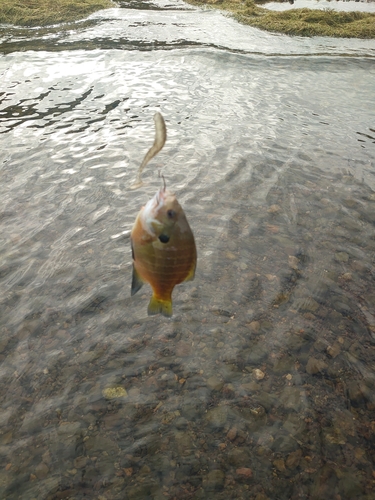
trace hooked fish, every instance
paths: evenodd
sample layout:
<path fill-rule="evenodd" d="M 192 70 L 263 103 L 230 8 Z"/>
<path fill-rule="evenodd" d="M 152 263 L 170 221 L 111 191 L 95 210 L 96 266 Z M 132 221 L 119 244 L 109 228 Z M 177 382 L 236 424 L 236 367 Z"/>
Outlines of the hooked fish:
<path fill-rule="evenodd" d="M 133 262 L 133 274 L 131 290 L 132 297 L 146 282 L 151 285 L 153 292 L 148 308 L 148 314 L 152 315 L 160 313 L 167 317 L 172 316 L 172 291 L 177 284 L 194 279 L 197 255 L 194 237 L 184 212 L 175 195 L 168 190 L 164 185 L 146 205 L 139 212 L 131 232 L 131 239 Z"/>

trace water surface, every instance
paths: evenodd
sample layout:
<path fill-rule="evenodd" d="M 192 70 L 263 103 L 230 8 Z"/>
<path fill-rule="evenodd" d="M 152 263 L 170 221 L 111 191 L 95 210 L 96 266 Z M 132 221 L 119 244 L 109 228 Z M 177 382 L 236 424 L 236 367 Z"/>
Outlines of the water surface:
<path fill-rule="evenodd" d="M 242 26 L 218 12 L 196 10 L 180 2 L 158 2 L 100 12 L 81 23 L 44 29 L 2 29 L 0 68 L 2 87 L 0 114 L 1 167 L 0 200 L 0 387 L 2 412 L 0 417 L 1 497 L 5 499 L 182 499 L 194 498 L 273 499 L 372 498 L 375 451 L 374 401 L 375 367 L 375 200 L 374 41 L 287 37 Z M 175 287 L 173 319 L 147 316 L 149 288 L 130 298 L 131 260 L 129 233 L 138 210 L 159 188 L 158 168 L 184 207 L 197 241 L 198 263 L 195 281 Z M 137 191 L 129 189 L 142 159 L 154 139 L 153 116 L 156 110 L 164 115 L 169 135 L 165 148 L 144 172 L 145 185 Z M 122 388 L 122 397 L 109 399 L 107 389 Z"/>

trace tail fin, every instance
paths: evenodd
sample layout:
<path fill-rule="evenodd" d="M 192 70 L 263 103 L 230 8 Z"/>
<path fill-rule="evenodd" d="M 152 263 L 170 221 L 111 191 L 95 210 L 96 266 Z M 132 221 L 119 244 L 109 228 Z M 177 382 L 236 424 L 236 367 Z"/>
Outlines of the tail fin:
<path fill-rule="evenodd" d="M 173 313 L 172 306 L 172 301 L 170 300 L 162 300 L 158 299 L 153 295 L 150 301 L 148 308 L 148 315 L 155 315 L 159 313 L 167 317 L 171 317 Z"/>

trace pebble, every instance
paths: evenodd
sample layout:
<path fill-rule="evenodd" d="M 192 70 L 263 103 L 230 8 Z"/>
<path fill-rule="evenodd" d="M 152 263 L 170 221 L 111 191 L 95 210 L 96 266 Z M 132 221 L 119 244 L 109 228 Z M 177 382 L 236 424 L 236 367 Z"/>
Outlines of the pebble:
<path fill-rule="evenodd" d="M 346 273 L 345 273 L 340 277 L 346 281 L 350 281 L 354 278 L 353 277 L 352 273 L 348 272 Z"/>
<path fill-rule="evenodd" d="M 314 375 L 325 372 L 327 370 L 328 366 L 326 362 L 320 359 L 314 358 L 315 357 L 310 357 L 307 363 L 306 368 L 306 372 L 311 375 Z"/>
<path fill-rule="evenodd" d="M 243 477 L 247 479 L 252 477 L 253 474 L 251 469 L 249 468 L 244 467 L 236 469 L 236 474 Z"/>
<path fill-rule="evenodd" d="M 281 211 L 281 207 L 279 205 L 275 204 L 273 205 L 272 205 L 268 208 L 267 212 L 273 214 L 279 213 Z"/>
<path fill-rule="evenodd" d="M 349 261 L 349 254 L 345 252 L 337 252 L 335 255 L 335 260 L 339 262 L 346 263 Z"/>
<path fill-rule="evenodd" d="M 219 470 L 212 470 L 208 472 L 207 476 L 204 477 L 202 482 L 203 488 L 207 491 L 211 491 L 220 490 L 224 487 L 225 475 L 223 471 Z"/>
<path fill-rule="evenodd" d="M 299 259 L 297 257 L 290 255 L 288 257 L 288 261 L 289 267 L 295 270 L 297 270 L 299 267 Z"/>
<path fill-rule="evenodd" d="M 253 373 L 254 378 L 257 380 L 263 380 L 265 376 L 265 374 L 262 370 L 258 369 L 254 369 L 252 373 Z"/>
<path fill-rule="evenodd" d="M 0 436 L 0 444 L 2 445 L 6 445 L 12 442 L 13 436 L 13 431 L 8 431 L 8 432 Z"/>
<path fill-rule="evenodd" d="M 332 346 L 328 346 L 327 348 L 327 352 L 331 358 L 336 358 L 341 352 L 341 346 L 339 342 L 335 342 Z"/>
<path fill-rule="evenodd" d="M 297 467 L 300 463 L 302 456 L 302 451 L 303 450 L 299 449 L 298 450 L 291 452 L 288 456 L 285 464 L 287 468 L 293 469 Z"/>
<path fill-rule="evenodd" d="M 42 462 L 42 463 L 36 466 L 35 470 L 35 474 L 38 479 L 43 479 L 48 475 L 49 469 L 47 465 Z"/>
<path fill-rule="evenodd" d="M 103 389 L 102 393 L 105 398 L 108 399 L 114 399 L 127 397 L 127 392 L 124 387 L 120 386 L 115 386 L 117 387 L 110 387 Z"/>
<path fill-rule="evenodd" d="M 219 428 L 224 427 L 227 421 L 228 415 L 229 410 L 227 406 L 218 406 L 207 411 L 205 418 L 208 424 L 214 428 Z"/>
<path fill-rule="evenodd" d="M 258 321 L 252 321 L 249 325 L 250 331 L 254 333 L 259 333 L 260 329 L 260 322 Z"/>
<path fill-rule="evenodd" d="M 74 461 L 74 467 L 80 469 L 80 468 L 84 468 L 87 464 L 88 460 L 87 457 L 81 456 L 79 457 L 77 457 Z"/>
<path fill-rule="evenodd" d="M 207 385 L 210 388 L 208 389 L 219 391 L 221 390 L 224 384 L 225 383 L 221 380 L 215 375 L 213 375 L 206 381 Z"/>
<path fill-rule="evenodd" d="M 238 467 L 246 467 L 249 463 L 249 455 L 247 449 L 246 449 L 242 447 L 239 447 L 229 450 L 227 457 L 228 464 Z"/>
<path fill-rule="evenodd" d="M 227 436 L 227 437 L 230 441 L 234 441 L 237 436 L 237 429 L 234 427 L 233 427 L 228 431 Z"/>
<path fill-rule="evenodd" d="M 80 422 L 63 422 L 59 425 L 58 430 L 58 434 L 63 435 L 74 435 L 81 429 L 81 425 Z"/>
<path fill-rule="evenodd" d="M 284 459 L 280 458 L 273 461 L 273 464 L 276 469 L 281 472 L 285 471 L 286 469 Z"/>

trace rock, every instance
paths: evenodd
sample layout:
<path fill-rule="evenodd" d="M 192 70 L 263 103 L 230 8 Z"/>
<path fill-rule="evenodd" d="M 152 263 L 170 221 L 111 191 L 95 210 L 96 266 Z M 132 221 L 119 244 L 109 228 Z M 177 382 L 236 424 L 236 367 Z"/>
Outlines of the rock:
<path fill-rule="evenodd" d="M 128 500 L 143 500 L 150 497 L 151 490 L 152 486 L 150 484 L 144 483 L 142 484 L 136 484 L 131 486 L 124 491 L 124 497 L 122 497 Z"/>
<path fill-rule="evenodd" d="M 224 427 L 227 421 L 229 410 L 227 406 L 218 406 L 207 411 L 207 413 L 205 417 L 206 421 L 211 427 L 216 428 L 220 428 Z"/>
<path fill-rule="evenodd" d="M 102 392 L 103 396 L 107 399 L 112 399 L 123 398 L 127 397 L 127 392 L 124 387 L 120 386 L 117 386 L 113 387 L 109 387 L 105 388 Z"/>
<path fill-rule="evenodd" d="M 249 325 L 250 331 L 253 333 L 259 333 L 260 329 L 260 322 L 258 321 L 252 321 Z"/>
<path fill-rule="evenodd" d="M 224 384 L 225 383 L 221 380 L 215 375 L 213 375 L 206 382 L 209 389 L 219 391 L 221 390 Z"/>
<path fill-rule="evenodd" d="M 260 391 L 259 394 L 258 394 L 254 396 L 254 400 L 259 404 L 263 406 L 268 413 L 278 402 L 278 398 L 273 394 L 269 393 L 265 391 Z"/>
<path fill-rule="evenodd" d="M 223 471 L 219 470 L 211 470 L 203 480 L 203 488 L 207 491 L 215 491 L 220 490 L 224 487 L 225 475 Z"/>
<path fill-rule="evenodd" d="M 276 437 L 273 443 L 272 444 L 272 449 L 275 451 L 279 453 L 289 453 L 293 451 L 295 451 L 298 446 L 298 444 L 293 436 L 289 435 L 283 435 Z"/>
<path fill-rule="evenodd" d="M 261 320 L 261 329 L 264 330 L 268 331 L 272 329 L 273 327 L 273 323 L 271 321 L 267 320 L 263 320 L 262 322 Z"/>
<path fill-rule="evenodd" d="M 363 386 L 357 381 L 349 381 L 347 385 L 349 398 L 352 404 L 357 405 L 364 402 L 366 398 L 365 398 L 363 390 Z"/>
<path fill-rule="evenodd" d="M 252 477 L 252 469 L 243 467 L 241 468 L 236 469 L 236 474 L 237 474 L 242 477 L 248 479 Z"/>
<path fill-rule="evenodd" d="M 355 499 L 362 498 L 363 488 L 360 479 L 355 472 L 346 471 L 343 474 L 342 471 L 339 471 L 339 485 L 339 489 L 341 493 L 345 499 Z"/>
<path fill-rule="evenodd" d="M 299 266 L 299 259 L 297 257 L 290 255 L 288 257 L 288 261 L 289 267 L 295 270 L 297 270 Z"/>
<path fill-rule="evenodd" d="M 74 461 L 74 467 L 80 469 L 80 468 L 84 468 L 87 464 L 88 460 L 87 457 L 81 456 L 79 457 L 77 457 Z"/>
<path fill-rule="evenodd" d="M 189 423 L 187 419 L 183 417 L 177 417 L 174 423 L 175 427 L 179 430 L 184 430 L 188 427 L 188 423 Z"/>
<path fill-rule="evenodd" d="M 254 369 L 253 372 L 253 377 L 257 380 L 261 380 L 265 377 L 265 373 L 262 370 L 258 369 Z"/>
<path fill-rule="evenodd" d="M 47 465 L 42 462 L 36 466 L 35 470 L 35 474 L 38 479 L 43 479 L 48 475 L 49 469 Z"/>
<path fill-rule="evenodd" d="M 249 393 L 253 393 L 259 390 L 260 390 L 261 387 L 257 382 L 253 381 L 252 382 L 246 383 L 241 384 L 241 388 L 245 391 Z M 252 368 L 250 367 L 245 367 L 246 370 L 250 372 L 252 372 Z"/>
<path fill-rule="evenodd" d="M 9 340 L 5 338 L 1 339 L 0 340 L 0 353 L 3 353 L 5 350 L 8 344 Z"/>
<path fill-rule="evenodd" d="M 268 351 L 266 347 L 260 343 L 256 343 L 251 349 L 246 359 L 246 364 L 253 365 L 259 365 L 264 359 L 268 357 Z"/>
<path fill-rule="evenodd" d="M 352 273 L 348 272 L 346 273 L 344 273 L 341 277 L 343 280 L 347 281 L 351 281 L 353 278 Z"/>
<path fill-rule="evenodd" d="M 276 469 L 280 472 L 282 472 L 286 470 L 285 465 L 284 459 L 280 458 L 273 461 L 273 464 Z"/>
<path fill-rule="evenodd" d="M 283 427 L 286 431 L 297 439 L 301 439 L 305 435 L 306 429 L 306 424 L 303 418 L 301 418 L 299 414 L 295 413 L 291 413 L 284 422 Z"/>
<path fill-rule="evenodd" d="M 328 428 L 324 428 L 323 427 L 322 432 L 324 439 L 324 441 L 332 445 L 342 445 L 346 444 L 346 439 L 341 430 L 339 427 L 332 427 Z"/>
<path fill-rule="evenodd" d="M 287 468 L 293 469 L 297 467 L 298 467 L 302 457 L 302 451 L 303 450 L 299 449 L 298 450 L 291 452 L 288 456 L 285 463 Z"/>
<path fill-rule="evenodd" d="M 175 439 L 178 452 L 181 455 L 188 455 L 192 453 L 193 447 L 193 442 L 191 437 L 189 433 L 187 432 L 178 431 L 175 435 Z"/>
<path fill-rule="evenodd" d="M 87 363 L 91 363 L 101 355 L 101 353 L 94 350 L 93 351 L 89 351 L 81 353 L 78 357 L 74 360 L 75 364 L 81 365 Z"/>
<path fill-rule="evenodd" d="M 237 429 L 234 427 L 233 427 L 228 431 L 227 436 L 227 437 L 230 441 L 234 441 L 237 436 Z"/>
<path fill-rule="evenodd" d="M 149 466 L 147 465 L 143 465 L 139 471 L 139 474 L 144 475 L 149 475 L 151 472 L 151 470 Z"/>
<path fill-rule="evenodd" d="M 346 263 L 349 261 L 349 254 L 345 252 L 337 252 L 335 255 L 335 259 L 337 262 L 341 262 Z"/>
<path fill-rule="evenodd" d="M 307 363 L 306 368 L 306 372 L 311 375 L 314 375 L 325 372 L 327 370 L 328 366 L 323 360 L 312 357 L 310 357 Z"/>
<path fill-rule="evenodd" d="M 61 435 L 74 435 L 78 433 L 79 432 L 81 428 L 81 424 L 78 422 L 62 422 L 58 428 L 58 434 Z"/>
<path fill-rule="evenodd" d="M 319 352 L 322 352 L 326 350 L 327 348 L 327 343 L 324 339 L 320 339 L 318 338 L 314 343 L 313 345 L 315 350 Z"/>
<path fill-rule="evenodd" d="M 303 298 L 299 298 L 294 301 L 294 308 L 301 311 L 302 312 L 307 312 L 314 313 L 318 310 L 319 306 L 319 304 L 317 301 L 310 297 L 305 297 Z"/>
<path fill-rule="evenodd" d="M 271 214 L 276 214 L 280 212 L 281 211 L 281 207 L 279 205 L 275 204 L 273 205 L 272 205 L 268 208 L 267 212 Z"/>
<path fill-rule="evenodd" d="M 301 410 L 302 404 L 301 391 L 298 387 L 290 386 L 286 386 L 283 390 L 279 398 L 279 400 L 284 407 L 288 409 L 292 409 L 297 412 Z"/>
<path fill-rule="evenodd" d="M 237 447 L 229 451 L 227 456 L 227 460 L 229 464 L 238 468 L 245 467 L 249 464 L 249 455 L 247 449 L 239 447 Z"/>
<path fill-rule="evenodd" d="M 258 493 L 255 498 L 255 500 L 269 500 L 269 497 L 263 493 Z"/>
<path fill-rule="evenodd" d="M 273 367 L 273 371 L 275 374 L 282 375 L 291 371 L 293 371 L 295 363 L 295 357 L 286 355 L 276 361 Z"/>
<path fill-rule="evenodd" d="M 42 428 L 42 424 L 43 422 L 39 415 L 34 414 L 33 412 L 28 412 L 30 413 L 27 413 L 22 424 L 20 431 L 23 433 L 31 434 L 39 432 Z"/>
<path fill-rule="evenodd" d="M 0 445 L 7 445 L 12 442 L 13 436 L 13 431 L 8 431 L 8 432 L 0 436 Z"/>
<path fill-rule="evenodd" d="M 94 436 L 90 436 L 84 443 L 86 448 L 90 453 L 92 455 L 97 453 L 101 453 L 105 451 L 109 454 L 116 453 L 118 452 L 118 447 L 116 442 L 107 437 L 99 435 Z"/>
<path fill-rule="evenodd" d="M 346 303 L 342 300 L 337 300 L 332 303 L 332 304 L 335 310 L 341 314 L 345 316 L 351 315 L 352 313 L 352 309 L 350 305 Z"/>
<path fill-rule="evenodd" d="M 332 346 L 328 346 L 327 348 L 327 352 L 331 358 L 335 358 L 340 354 L 341 350 L 341 346 L 339 342 L 335 342 Z"/>

